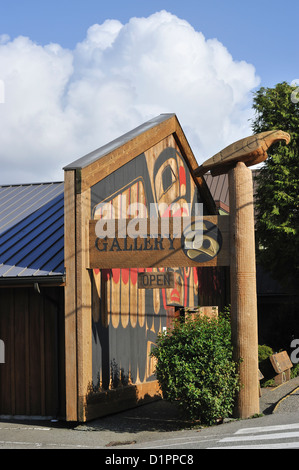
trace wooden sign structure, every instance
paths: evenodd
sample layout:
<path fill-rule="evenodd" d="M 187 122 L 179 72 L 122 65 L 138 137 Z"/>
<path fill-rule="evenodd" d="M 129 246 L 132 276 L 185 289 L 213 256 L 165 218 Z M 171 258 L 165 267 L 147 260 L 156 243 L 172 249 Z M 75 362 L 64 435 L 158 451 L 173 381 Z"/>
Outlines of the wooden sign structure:
<path fill-rule="evenodd" d="M 179 228 L 181 235 L 177 236 L 174 227 L 178 228 L 178 223 L 182 222 L 183 218 L 157 219 L 156 233 L 151 235 L 151 221 L 146 219 L 133 219 L 127 220 L 115 219 L 115 236 L 111 238 L 100 238 L 96 236 L 97 220 L 89 220 L 89 241 L 90 251 L 89 268 L 123 268 L 128 267 L 132 268 L 141 267 L 145 268 L 153 267 L 224 266 L 229 266 L 229 216 L 204 216 L 199 224 L 200 230 L 196 232 L 195 218 L 191 218 L 191 224 L 183 232 L 183 227 Z M 126 233 L 130 223 L 138 223 L 145 228 L 146 232 L 143 237 L 120 237 L 120 225 L 123 230 L 125 223 Z M 169 222 L 169 233 L 163 236 L 162 223 Z"/>
<path fill-rule="evenodd" d="M 267 148 L 269 138 L 246 140 L 247 150 L 239 142 L 235 155 L 223 150 L 212 162 L 200 169 L 176 116 L 172 114 L 158 116 L 105 146 L 65 166 L 65 211 L 65 267 L 66 273 L 65 296 L 65 404 L 67 421 L 84 421 L 107 414 L 110 399 L 104 402 L 89 399 L 89 393 L 95 371 L 108 378 L 110 369 L 108 365 L 109 358 L 114 357 L 130 361 L 126 367 L 134 366 L 136 370 L 131 404 L 136 405 L 136 392 L 140 400 L 157 392 L 159 386 L 148 378 L 152 372 L 145 359 L 154 340 L 153 329 L 158 332 L 165 315 L 156 314 L 165 306 L 157 303 L 159 290 L 137 289 L 137 269 L 129 269 L 140 263 L 141 267 L 177 267 L 192 274 L 187 295 L 190 306 L 194 305 L 196 279 L 194 273 L 197 267 L 231 265 L 232 305 L 232 324 L 234 348 L 237 358 L 242 356 L 241 373 L 242 388 L 238 400 L 239 413 L 244 417 L 258 412 L 258 394 L 255 401 L 255 389 L 248 385 L 259 379 L 254 355 L 257 348 L 255 332 L 256 310 L 254 305 L 250 317 L 246 316 L 251 305 L 248 299 L 255 291 L 253 217 L 253 211 L 245 215 L 246 223 L 242 221 L 244 205 L 252 205 L 252 195 L 248 198 L 242 197 L 242 187 L 239 183 L 239 164 L 242 169 L 265 156 L 265 150 L 259 150 L 260 146 Z M 206 222 L 204 232 L 212 228 L 213 237 L 208 233 L 187 237 L 139 237 L 119 240 L 115 235 L 106 240 L 95 234 L 95 220 L 100 217 L 96 206 L 105 202 L 116 208 L 118 195 L 128 194 L 130 202 L 165 204 L 203 202 L 206 214 L 217 214 L 215 203 L 201 174 L 209 170 L 230 172 L 233 181 L 231 193 L 231 214 L 213 219 L 204 215 Z M 106 335 L 107 319 L 116 341 L 97 341 L 99 330 L 92 328 L 92 321 L 101 323 Z M 150 314 L 146 313 L 144 297 L 150 297 Z M 108 273 L 102 267 L 113 268 L 112 262 L 120 268 Z M 128 337 L 135 338 L 133 348 L 124 339 Z M 113 405 L 113 412 L 124 403 L 123 399 Z M 248 234 L 253 251 L 248 255 Z M 207 235 L 206 240 L 198 241 L 202 235 Z M 115 348 L 121 341 L 123 349 Z M 129 332 L 135 336 L 124 336 Z M 107 308 L 99 311 L 99 306 Z M 251 271 L 248 277 L 248 265 Z M 234 143 L 231 150 L 236 150 Z M 249 400 L 253 405 L 248 407 Z"/>
<path fill-rule="evenodd" d="M 158 394 L 158 386 L 148 355 L 157 335 L 171 320 L 177 305 L 188 307 L 198 303 L 198 272 L 196 268 L 175 266 L 175 287 L 168 289 L 138 289 L 137 273 L 143 272 L 144 268 L 131 268 L 130 264 L 140 256 L 147 255 L 148 265 L 155 250 L 152 238 L 139 240 L 127 239 L 126 254 L 118 250 L 118 244 L 112 236 L 113 251 L 106 251 L 100 240 L 95 248 L 96 236 L 94 229 L 89 229 L 90 219 L 99 220 L 102 216 L 100 207 L 103 203 L 118 212 L 115 218 L 131 217 L 122 201 L 126 199 L 127 205 L 142 204 L 147 208 L 148 212 L 139 216 L 147 217 L 153 204 L 157 206 L 156 217 L 165 217 L 163 206 L 175 205 L 182 209 L 187 203 L 190 208 L 187 215 L 195 214 L 194 206 L 199 200 L 203 205 L 205 214 L 217 215 L 216 206 L 204 178 L 194 176 L 194 170 L 199 166 L 175 114 L 165 114 L 156 117 L 100 148 L 66 166 L 64 191 L 65 241 L 64 245 L 66 278 L 65 287 L 65 398 L 66 420 L 71 421 L 83 421 L 121 410 L 125 406 L 136 406 L 136 396 L 139 403 Z M 112 358 L 119 365 L 119 369 L 131 378 L 130 397 L 126 396 L 126 386 L 117 392 L 110 390 L 111 369 L 109 362 Z M 116 263 L 124 254 L 128 255 L 122 268 L 100 269 L 100 260 L 114 259 Z M 99 379 L 102 383 L 106 396 L 99 398 L 90 395 L 91 388 Z M 212 270 L 207 270 L 199 275 L 207 282 L 212 278 Z M 90 268 L 93 257 L 90 250 L 95 250 L 98 258 L 95 268 Z M 188 260 L 188 256 L 181 252 L 182 259 Z M 134 244 L 142 241 L 143 245 L 137 245 L 135 250 Z M 158 238 L 156 242 L 158 246 L 163 242 Z M 215 292 L 215 303 L 219 297 Z"/>

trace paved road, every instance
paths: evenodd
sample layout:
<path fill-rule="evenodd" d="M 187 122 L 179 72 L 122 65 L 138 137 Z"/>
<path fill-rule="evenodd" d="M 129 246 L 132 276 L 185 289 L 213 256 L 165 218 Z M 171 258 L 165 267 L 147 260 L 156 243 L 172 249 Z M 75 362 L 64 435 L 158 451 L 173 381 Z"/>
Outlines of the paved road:
<path fill-rule="evenodd" d="M 124 449 L 147 449 L 154 453 L 158 453 L 161 449 L 172 452 L 179 449 L 181 450 L 194 449 L 212 449 L 216 450 L 233 449 L 299 449 L 299 413 L 282 417 L 282 415 L 272 415 L 265 417 L 251 420 L 241 421 L 236 421 L 219 426 L 195 432 L 195 431 L 184 432 L 180 435 L 171 436 L 167 436 L 163 439 L 133 445 L 125 446 Z"/>
<path fill-rule="evenodd" d="M 179 451 L 184 452 L 190 449 L 246 448 L 253 449 L 299 448 L 299 377 L 277 388 L 264 391 L 260 399 L 260 405 L 263 416 L 254 419 L 240 420 L 228 420 L 223 424 L 206 428 L 192 428 L 189 423 L 182 420 L 175 407 L 166 402 L 160 401 L 84 424 L 72 425 L 68 426 L 64 423 L 0 420 L 0 449 L 104 449 L 110 456 L 121 449 L 128 451 L 137 452 L 143 449 L 153 455 L 153 459 L 162 451 L 171 453 Z M 150 463 L 166 463 L 155 461 Z"/>
<path fill-rule="evenodd" d="M 294 423 L 260 426 L 256 427 L 242 428 L 238 430 L 232 435 L 227 436 L 220 439 L 217 444 L 211 447 L 213 449 L 267 449 L 265 450 L 274 449 L 299 449 L 299 422 Z"/>
<path fill-rule="evenodd" d="M 106 458 L 116 455 L 122 455 L 121 450 L 125 451 L 124 455 L 140 455 L 149 458 L 149 456 L 172 455 L 180 452 L 180 455 L 192 455 L 196 458 L 196 451 L 202 449 L 299 449 L 299 412 L 295 413 L 274 414 L 255 419 L 229 422 L 221 425 L 203 429 L 195 429 L 149 433 L 111 436 L 118 439 L 107 442 L 107 434 L 103 431 L 86 431 L 75 429 L 56 428 L 32 425 L 0 423 L 0 449 L 68 449 L 75 450 L 98 449 L 105 450 L 101 457 Z"/>

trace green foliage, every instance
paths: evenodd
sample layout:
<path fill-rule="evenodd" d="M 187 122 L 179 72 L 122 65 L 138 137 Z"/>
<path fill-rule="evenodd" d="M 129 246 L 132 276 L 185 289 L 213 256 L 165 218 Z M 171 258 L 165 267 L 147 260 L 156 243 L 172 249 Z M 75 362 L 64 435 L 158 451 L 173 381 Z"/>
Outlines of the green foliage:
<path fill-rule="evenodd" d="M 258 213 L 256 226 L 257 232 L 258 251 L 257 256 L 258 261 L 291 293 L 297 290 L 299 275 L 299 265 L 298 261 L 299 239 L 298 229 L 299 223 L 299 103 L 292 103 L 291 96 L 294 89 L 284 81 L 273 88 L 262 88 L 255 93 L 253 104 L 256 114 L 252 127 L 255 133 L 276 129 L 280 129 L 289 133 L 292 141 L 287 146 L 282 142 L 272 145 L 268 151 L 269 157 L 260 171 L 257 180 L 256 208 Z"/>
<path fill-rule="evenodd" d="M 294 366 L 292 367 L 290 375 L 291 379 L 296 378 L 298 375 L 299 377 L 299 364 L 294 364 L 296 365 L 292 365 Z"/>
<path fill-rule="evenodd" d="M 231 309 L 231 305 L 229 305 L 224 307 L 222 312 L 219 312 L 219 318 L 222 318 L 230 322 L 231 315 L 230 313 Z"/>
<path fill-rule="evenodd" d="M 271 347 L 266 345 L 258 345 L 258 361 L 259 363 L 263 361 L 269 357 L 270 356 L 274 354 L 274 353 Z"/>
<path fill-rule="evenodd" d="M 273 349 L 270 347 L 266 345 L 258 345 L 258 356 L 259 368 L 262 373 L 264 377 L 260 382 L 260 386 L 262 387 L 266 387 L 273 386 L 274 384 L 274 379 L 270 378 L 273 374 L 273 369 L 269 359 L 270 356 L 274 354 Z"/>
<path fill-rule="evenodd" d="M 235 394 L 239 387 L 239 383 L 237 370 L 238 368 L 232 357 L 231 334 L 230 323 L 226 318 L 212 319 L 198 316 L 194 319 L 187 318 L 185 322 L 177 322 L 173 329 L 159 335 L 157 345 L 151 355 L 156 358 L 156 376 L 164 399 L 177 403 L 187 417 L 193 419 L 200 419 L 201 423 L 212 425 L 217 419 L 229 416 L 233 408 Z"/>

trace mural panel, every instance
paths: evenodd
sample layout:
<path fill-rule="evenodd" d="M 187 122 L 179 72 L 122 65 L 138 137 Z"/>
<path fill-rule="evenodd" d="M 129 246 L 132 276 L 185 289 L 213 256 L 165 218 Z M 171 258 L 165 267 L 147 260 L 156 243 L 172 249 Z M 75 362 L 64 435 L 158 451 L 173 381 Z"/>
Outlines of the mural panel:
<path fill-rule="evenodd" d="M 198 268 L 168 268 L 174 272 L 175 284 L 172 289 L 138 289 L 138 272 L 145 272 L 142 268 L 100 270 L 93 269 L 93 356 L 93 386 L 104 390 L 131 383 L 135 384 L 154 380 L 154 365 L 149 354 L 156 340 L 158 332 L 169 326 L 176 310 L 184 307 L 198 305 Z M 119 218 L 127 218 L 129 207 L 135 206 L 131 216 L 147 217 L 153 209 L 158 217 L 194 215 L 195 203 L 201 202 L 198 190 L 193 181 L 185 162 L 178 149 L 173 137 L 169 136 L 161 142 L 114 172 L 91 188 L 91 219 L 98 219 L 109 214 Z M 166 268 L 147 268 L 146 272 L 157 271 L 163 272 Z"/>

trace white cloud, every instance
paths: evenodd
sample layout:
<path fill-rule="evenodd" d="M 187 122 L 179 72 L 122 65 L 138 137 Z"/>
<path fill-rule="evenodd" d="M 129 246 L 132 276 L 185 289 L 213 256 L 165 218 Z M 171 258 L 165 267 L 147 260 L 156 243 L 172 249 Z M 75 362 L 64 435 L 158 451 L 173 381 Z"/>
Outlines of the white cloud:
<path fill-rule="evenodd" d="M 207 39 L 187 22 L 163 10 L 146 18 L 132 18 L 125 26 L 116 20 L 107 20 L 101 25 L 95 24 L 88 29 L 85 39 L 72 50 L 64 49 L 56 43 L 40 47 L 29 39 L 21 36 L 12 41 L 6 36 L 0 36 L 0 79 L 5 85 L 5 102 L 0 104 L 0 136 L 1 184 L 42 181 L 63 178 L 63 166 L 108 142 L 160 113 L 176 113 L 199 163 L 234 141 L 251 133 L 248 120 L 251 115 L 251 91 L 260 83 L 253 66 L 244 62 L 236 62 L 225 47 L 215 39 Z"/>

